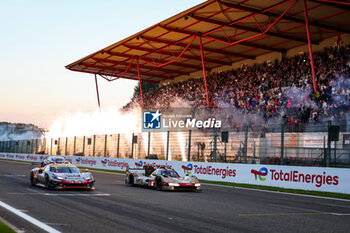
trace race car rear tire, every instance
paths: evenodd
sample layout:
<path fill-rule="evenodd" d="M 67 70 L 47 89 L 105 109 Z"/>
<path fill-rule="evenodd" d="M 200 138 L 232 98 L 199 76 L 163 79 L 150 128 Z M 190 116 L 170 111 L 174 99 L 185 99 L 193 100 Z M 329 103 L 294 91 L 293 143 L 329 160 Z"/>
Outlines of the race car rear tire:
<path fill-rule="evenodd" d="M 162 182 L 161 178 L 157 178 L 155 182 L 157 190 L 162 191 L 163 187 L 162 189 Z"/>
<path fill-rule="evenodd" d="M 129 179 L 128 182 L 130 185 L 134 185 L 134 176 L 133 175 L 129 175 Z"/>
<path fill-rule="evenodd" d="M 35 184 L 33 172 L 31 172 L 30 177 L 30 182 L 33 187 Z"/>

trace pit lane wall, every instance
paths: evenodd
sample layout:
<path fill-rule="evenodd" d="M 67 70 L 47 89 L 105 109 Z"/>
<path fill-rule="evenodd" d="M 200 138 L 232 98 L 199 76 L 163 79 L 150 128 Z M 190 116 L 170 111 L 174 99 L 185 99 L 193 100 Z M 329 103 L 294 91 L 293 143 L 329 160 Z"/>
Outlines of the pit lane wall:
<path fill-rule="evenodd" d="M 126 170 L 127 166 L 141 168 L 146 165 L 150 165 L 155 167 L 162 166 L 175 169 L 181 176 L 187 175 L 194 175 L 201 179 L 205 180 L 240 183 L 260 185 L 280 187 L 285 188 L 309 190 L 342 193 L 350 194 L 350 169 L 341 168 L 306 167 L 247 164 L 219 163 L 190 162 L 155 160 L 129 159 L 94 157 L 63 156 L 72 163 L 80 167 L 124 171 Z M 47 155 L 7 153 L 0 153 L 0 159 L 6 159 L 40 163 Z"/>

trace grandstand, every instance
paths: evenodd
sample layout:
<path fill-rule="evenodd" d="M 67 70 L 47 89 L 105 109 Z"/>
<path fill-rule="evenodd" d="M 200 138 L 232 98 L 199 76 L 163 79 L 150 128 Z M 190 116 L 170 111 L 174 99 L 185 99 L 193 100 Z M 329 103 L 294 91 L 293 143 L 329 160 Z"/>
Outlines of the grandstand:
<path fill-rule="evenodd" d="M 223 142 L 221 132 L 179 132 L 145 133 L 135 132 L 106 135 L 87 135 L 83 137 L 70 137 L 52 138 L 42 143 L 42 150 L 50 154 L 69 154 L 91 156 L 130 158 L 143 158 L 155 155 L 160 159 L 257 163 L 269 163 L 322 166 L 339 165 L 346 166 L 350 165 L 349 135 L 350 127 L 350 21 L 350 2 L 326 0 L 246 1 L 210 0 L 172 17 L 66 66 L 69 70 L 94 74 L 99 106 L 100 104 L 97 82 L 98 76 L 110 82 L 122 78 L 139 81 L 140 91 L 135 93 L 130 102 L 122 110 L 127 112 L 137 108 L 155 108 L 188 107 L 199 110 L 208 107 L 213 111 L 230 113 L 224 116 L 229 137 L 228 142 Z M 340 133 L 337 141 L 328 139 L 331 125 L 339 126 Z M 159 87 L 147 93 L 143 93 L 142 88 L 145 82 L 158 83 Z M 138 137 L 137 143 L 133 141 L 134 136 Z"/>

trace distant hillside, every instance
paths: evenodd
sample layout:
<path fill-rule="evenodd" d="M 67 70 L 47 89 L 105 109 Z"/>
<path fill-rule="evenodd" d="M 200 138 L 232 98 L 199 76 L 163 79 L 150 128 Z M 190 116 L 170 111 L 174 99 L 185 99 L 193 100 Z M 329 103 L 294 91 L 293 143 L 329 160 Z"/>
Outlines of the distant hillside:
<path fill-rule="evenodd" d="M 13 123 L 5 122 L 0 122 L 0 141 L 17 140 L 23 140 L 41 138 L 42 136 L 41 132 L 44 130 L 32 124 Z"/>

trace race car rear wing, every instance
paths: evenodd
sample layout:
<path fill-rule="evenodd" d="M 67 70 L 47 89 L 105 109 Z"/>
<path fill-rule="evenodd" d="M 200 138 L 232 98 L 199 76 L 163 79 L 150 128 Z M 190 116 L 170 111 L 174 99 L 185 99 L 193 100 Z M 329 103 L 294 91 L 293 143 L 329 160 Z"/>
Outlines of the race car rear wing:
<path fill-rule="evenodd" d="M 154 167 L 150 166 L 143 166 L 143 168 L 133 168 L 127 167 L 127 173 L 136 173 L 138 172 L 145 173 L 145 176 L 148 176 L 152 174 L 155 169 Z"/>

